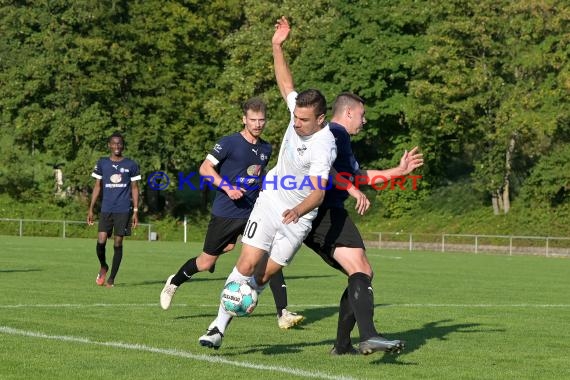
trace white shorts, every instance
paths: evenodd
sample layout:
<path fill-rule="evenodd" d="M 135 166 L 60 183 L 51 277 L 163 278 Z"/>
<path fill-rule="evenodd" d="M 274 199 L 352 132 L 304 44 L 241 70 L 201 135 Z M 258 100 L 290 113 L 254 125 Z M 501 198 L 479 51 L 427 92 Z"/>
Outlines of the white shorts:
<path fill-rule="evenodd" d="M 279 206 L 275 201 L 264 195 L 265 191 L 262 191 L 255 204 L 242 236 L 242 243 L 244 243 L 263 250 L 269 253 L 271 259 L 282 266 L 286 266 L 292 261 L 295 254 L 300 248 L 311 229 L 311 221 L 302 218 L 296 223 L 284 224 L 282 213 L 288 208 Z"/>

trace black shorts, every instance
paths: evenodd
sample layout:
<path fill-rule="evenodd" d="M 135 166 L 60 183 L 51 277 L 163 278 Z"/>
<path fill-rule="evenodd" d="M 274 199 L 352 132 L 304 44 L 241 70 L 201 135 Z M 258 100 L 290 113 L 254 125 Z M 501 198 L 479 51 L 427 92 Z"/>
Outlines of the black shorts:
<path fill-rule="evenodd" d="M 341 266 L 333 257 L 334 251 L 336 247 L 360 248 L 365 249 L 363 240 L 357 228 L 344 208 L 319 208 L 318 213 L 312 224 L 312 230 L 304 241 L 305 244 L 314 251 L 329 265 L 334 268 L 344 272 Z"/>
<path fill-rule="evenodd" d="M 98 227 L 98 232 L 106 232 L 108 237 L 112 237 L 113 230 L 116 236 L 131 236 L 131 213 L 105 213 L 101 212 Z"/>
<path fill-rule="evenodd" d="M 218 256 L 224 253 L 224 248 L 229 244 L 235 244 L 238 237 L 242 234 L 247 223 L 248 219 L 239 219 L 220 217 L 212 215 L 208 227 L 203 248 L 203 252 L 211 255 Z"/>

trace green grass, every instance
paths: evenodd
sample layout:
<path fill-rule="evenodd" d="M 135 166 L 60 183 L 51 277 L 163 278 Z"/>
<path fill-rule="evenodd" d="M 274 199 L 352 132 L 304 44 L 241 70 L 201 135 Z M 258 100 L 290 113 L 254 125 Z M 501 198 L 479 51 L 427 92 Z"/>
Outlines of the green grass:
<path fill-rule="evenodd" d="M 407 340 L 407 349 L 400 355 L 375 354 L 368 356 L 332 357 L 328 354 L 335 336 L 338 299 L 346 284 L 346 278 L 328 267 L 315 255 L 304 248 L 285 271 L 289 292 L 290 308 L 305 315 L 308 319 L 298 328 L 284 332 L 277 328 L 272 298 L 269 291 L 263 294 L 253 316 L 234 320 L 219 351 L 202 348 L 196 341 L 216 314 L 219 294 L 225 278 L 237 260 L 237 250 L 221 258 L 214 274 L 202 273 L 179 289 L 170 310 L 162 311 L 157 303 L 165 278 L 201 249 L 201 244 L 191 243 L 126 241 L 124 261 L 114 289 L 97 287 L 94 280 L 98 269 L 94 239 L 24 238 L 0 237 L 3 249 L 0 255 L 0 379 L 7 379 L 110 379 L 178 379 L 268 378 L 275 379 L 313 378 L 398 379 L 551 379 L 570 378 L 570 369 L 567 364 L 570 311 L 570 260 L 527 256 L 504 256 L 369 250 L 369 257 L 375 269 L 375 323 L 386 336 Z"/>

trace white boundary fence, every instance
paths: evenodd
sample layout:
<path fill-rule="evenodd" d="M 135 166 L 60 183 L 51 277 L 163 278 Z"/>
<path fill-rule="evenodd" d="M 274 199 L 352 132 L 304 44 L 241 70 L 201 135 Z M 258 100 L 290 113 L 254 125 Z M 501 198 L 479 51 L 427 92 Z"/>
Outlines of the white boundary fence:
<path fill-rule="evenodd" d="M 86 233 L 93 235 L 93 231 L 86 232 L 88 225 L 86 221 L 52 220 L 24 219 L 0 218 L 0 234 L 6 234 L 12 236 L 48 236 L 65 238 L 72 237 L 82 237 Z M 151 224 L 145 224 L 139 223 L 138 227 L 142 227 L 148 230 L 147 236 L 148 240 L 156 240 L 156 234 L 151 231 Z"/>
<path fill-rule="evenodd" d="M 559 237 L 501 235 L 455 234 L 432 234 L 385 232 L 374 232 L 365 234 L 364 238 L 368 247 L 398 249 L 413 251 L 469 252 L 474 253 L 495 253 L 513 255 L 517 254 L 538 255 L 550 257 L 570 257 L 570 238 Z"/>
<path fill-rule="evenodd" d="M 398 249 L 412 251 L 470 252 L 475 254 L 482 253 L 490 253 L 514 255 L 540 255 L 548 257 L 570 257 L 570 238 L 560 237 L 502 235 L 456 234 L 437 234 L 386 232 L 372 232 L 364 234 L 366 246 L 371 248 Z M 23 219 L 0 218 L 0 235 L 21 236 L 47 236 L 67 238 L 93 236 L 93 230 L 87 230 L 87 223 L 83 221 L 55 220 Z M 157 232 L 152 232 L 152 224 L 139 224 L 139 227 L 146 228 L 146 239 L 150 241 L 157 240 Z M 183 241 L 186 242 L 188 225 L 185 218 L 183 226 Z M 138 232 L 133 231 L 133 235 Z"/>

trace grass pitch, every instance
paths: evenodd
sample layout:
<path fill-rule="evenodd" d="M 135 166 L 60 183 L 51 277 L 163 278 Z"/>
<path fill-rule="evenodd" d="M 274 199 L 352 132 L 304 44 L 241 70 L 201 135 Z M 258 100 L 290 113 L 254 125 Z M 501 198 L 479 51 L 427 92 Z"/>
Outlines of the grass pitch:
<path fill-rule="evenodd" d="M 376 272 L 374 280 L 376 325 L 387 337 L 407 340 L 407 348 L 400 356 L 378 353 L 367 356 L 330 357 L 329 353 L 335 337 L 338 300 L 346 284 L 346 278 L 323 263 L 316 255 L 304 248 L 284 272 L 288 286 L 290 309 L 306 315 L 306 322 L 288 332 L 278 329 L 272 297 L 268 289 L 262 296 L 256 310 L 251 317 L 235 319 L 227 331 L 221 349 L 216 351 L 201 347 L 197 341 L 216 314 L 221 290 L 225 279 L 237 259 L 238 249 L 220 258 L 215 274 L 201 273 L 179 288 L 170 310 L 164 312 L 159 305 L 159 294 L 167 277 L 202 249 L 199 243 L 125 241 L 123 263 L 114 289 L 95 286 L 98 263 L 95 254 L 95 239 L 23 238 L 2 236 L 0 259 L 0 379 L 141 379 L 180 378 L 203 379 L 245 378 L 297 379 L 302 378 L 329 379 L 553 379 L 570 378 L 567 356 L 570 348 L 570 260 L 537 257 L 370 250 L 369 256 Z M 113 244 L 109 241 L 107 257 L 111 261 Z M 353 341 L 357 343 L 359 334 L 354 330 Z"/>

